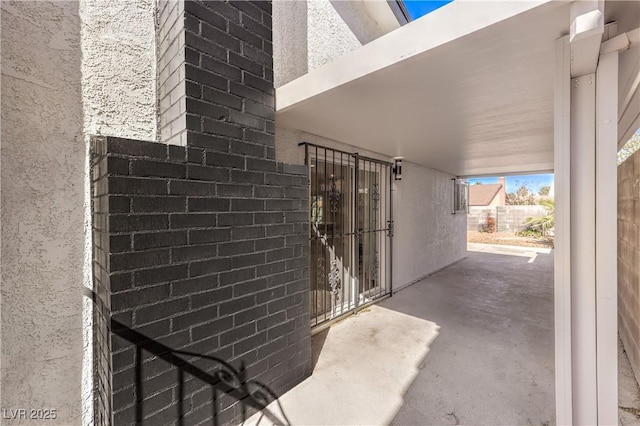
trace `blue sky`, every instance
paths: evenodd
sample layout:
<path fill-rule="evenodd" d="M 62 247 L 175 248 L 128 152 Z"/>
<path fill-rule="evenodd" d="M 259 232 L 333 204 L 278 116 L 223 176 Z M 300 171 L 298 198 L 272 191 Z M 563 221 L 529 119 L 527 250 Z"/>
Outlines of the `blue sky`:
<path fill-rule="evenodd" d="M 535 193 L 543 186 L 553 186 L 553 174 L 537 174 L 533 175 L 507 176 L 505 177 L 506 183 L 506 192 L 514 192 L 520 185 L 524 184 Z M 498 183 L 498 177 L 485 177 L 481 178 L 473 178 L 467 179 L 470 185 L 480 182 L 485 184 Z"/>
<path fill-rule="evenodd" d="M 412 20 L 414 20 L 426 14 L 451 2 L 452 0 L 429 1 L 419 0 L 404 0 L 405 6 Z"/>

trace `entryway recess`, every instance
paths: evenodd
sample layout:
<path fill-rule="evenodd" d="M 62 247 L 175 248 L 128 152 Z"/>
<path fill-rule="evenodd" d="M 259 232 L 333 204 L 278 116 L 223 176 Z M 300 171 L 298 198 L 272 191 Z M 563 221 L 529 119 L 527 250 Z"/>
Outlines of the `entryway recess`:
<path fill-rule="evenodd" d="M 349 313 L 356 312 L 361 307 L 392 293 L 392 255 L 393 217 L 391 191 L 393 176 L 391 163 L 338 150 L 301 142 L 305 149 L 305 161 L 308 168 L 309 184 L 309 196 L 310 310 L 311 328 L 316 327 Z"/>

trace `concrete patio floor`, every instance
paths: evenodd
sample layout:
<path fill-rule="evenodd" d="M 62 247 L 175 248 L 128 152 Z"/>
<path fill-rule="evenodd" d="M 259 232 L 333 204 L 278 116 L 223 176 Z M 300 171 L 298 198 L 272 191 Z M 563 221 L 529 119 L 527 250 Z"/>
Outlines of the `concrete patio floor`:
<path fill-rule="evenodd" d="M 404 402 L 391 424 L 406 425 L 447 424 L 546 425 L 555 423 L 555 400 L 553 308 L 553 256 L 549 250 L 502 246 L 471 245 L 468 257 L 426 279 L 389 300 L 386 307 L 412 315 L 423 315 L 441 326 L 441 331 L 424 361 L 422 370 L 404 396 Z"/>
<path fill-rule="evenodd" d="M 434 425 L 459 424 L 548 425 L 555 424 L 553 302 L 553 255 L 550 250 L 502 246 L 470 245 L 467 257 L 378 303 L 336 324 L 313 337 L 315 369 L 312 376 L 268 406 L 272 420 L 258 412 L 244 424 L 273 424 L 273 417 L 283 424 L 302 425 Z M 629 398 L 637 400 L 637 388 L 633 388 Z"/>

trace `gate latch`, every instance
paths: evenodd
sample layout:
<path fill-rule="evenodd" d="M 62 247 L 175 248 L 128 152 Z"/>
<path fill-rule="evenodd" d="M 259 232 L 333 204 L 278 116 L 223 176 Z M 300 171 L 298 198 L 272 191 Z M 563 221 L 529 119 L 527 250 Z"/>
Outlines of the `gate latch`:
<path fill-rule="evenodd" d="M 394 235 L 394 221 L 392 220 L 388 220 L 387 223 L 387 236 L 389 237 L 393 237 Z"/>

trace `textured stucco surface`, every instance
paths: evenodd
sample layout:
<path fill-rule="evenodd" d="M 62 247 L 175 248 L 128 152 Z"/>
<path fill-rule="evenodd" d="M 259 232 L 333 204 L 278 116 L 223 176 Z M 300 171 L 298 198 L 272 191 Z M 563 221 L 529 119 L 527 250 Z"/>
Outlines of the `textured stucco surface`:
<path fill-rule="evenodd" d="M 309 70 L 313 70 L 342 56 L 363 45 L 358 39 L 351 30 L 347 24 L 336 10 L 333 4 L 327 0 L 312 0 L 307 3 L 308 15 L 307 21 L 308 39 L 308 66 Z"/>
<path fill-rule="evenodd" d="M 466 214 L 462 213 L 452 214 L 453 202 L 453 191 L 452 176 L 403 160 L 402 181 L 395 181 L 393 198 L 394 208 L 395 232 L 393 261 L 394 287 L 399 288 L 413 282 L 466 256 Z"/>
<path fill-rule="evenodd" d="M 80 2 L 82 65 L 82 93 L 85 145 L 90 135 L 109 135 L 150 140 L 156 140 L 158 131 L 156 68 L 156 35 L 155 22 L 156 0 L 119 1 L 99 0 L 85 0 Z M 83 419 L 85 423 L 93 419 L 93 329 L 92 302 L 85 298 L 83 306 L 84 342 L 83 375 L 82 379 Z M 85 229 L 91 230 L 91 216 L 88 161 L 84 164 L 84 203 Z M 85 240 L 84 275 L 84 285 L 92 289 L 91 268 L 91 254 L 92 246 L 91 233 L 87 232 Z M 86 146 L 82 150 L 87 157 Z"/>
<path fill-rule="evenodd" d="M 82 327 L 82 295 L 84 239 L 83 216 L 85 149 L 82 133 L 80 22 L 77 2 L 39 1 L 2 1 L 2 196 L 2 268 L 1 272 L 2 318 L 2 409 L 57 409 L 57 420 L 46 420 L 47 424 L 79 424 L 81 420 L 81 372 L 83 344 Z M 21 424 L 30 422 L 4 420 L 2 424 Z"/>
<path fill-rule="evenodd" d="M 453 176 L 403 160 L 402 181 L 395 181 L 393 187 L 394 238 L 393 243 L 393 284 L 395 289 L 408 285 L 466 256 L 466 235 L 467 217 L 463 212 L 452 216 L 453 198 Z M 362 155 L 390 162 L 394 160 L 386 156 L 315 135 L 282 126 L 276 126 L 276 160 L 294 164 L 304 164 L 305 149 L 297 144 L 305 142 L 348 152 L 357 152 Z"/>
<path fill-rule="evenodd" d="M 392 159 L 384 155 L 380 154 L 360 148 L 355 147 L 351 145 L 287 127 L 276 125 L 276 131 L 275 135 L 276 141 L 276 159 L 286 163 L 303 165 L 305 162 L 305 152 L 304 147 L 297 145 L 302 142 L 305 142 L 329 148 L 340 150 L 347 152 L 357 152 L 362 155 L 368 157 L 391 162 Z"/>
<path fill-rule="evenodd" d="M 377 21 L 370 8 L 362 1 L 349 1 L 311 0 L 307 2 L 299 2 L 284 0 L 276 0 L 273 5 L 274 53 L 274 71 L 275 87 L 279 87 L 354 50 L 387 33 L 391 29 Z"/>
<path fill-rule="evenodd" d="M 342 20 L 346 23 L 349 29 L 362 45 L 366 44 L 375 39 L 383 35 L 388 32 L 376 20 L 371 14 L 365 3 L 367 0 L 346 1 L 340 0 L 331 0 L 330 3 L 339 15 Z"/>
<path fill-rule="evenodd" d="M 273 46 L 274 84 L 276 88 L 281 86 L 307 73 L 308 69 L 307 30 L 307 2 L 296 2 L 279 0 L 273 3 Z"/>
<path fill-rule="evenodd" d="M 82 20 L 82 75 L 85 127 L 87 134 L 95 134 L 153 140 L 157 139 L 156 63 L 155 0 L 122 1 L 100 0 L 86 0 L 81 3 L 80 13 Z"/>

